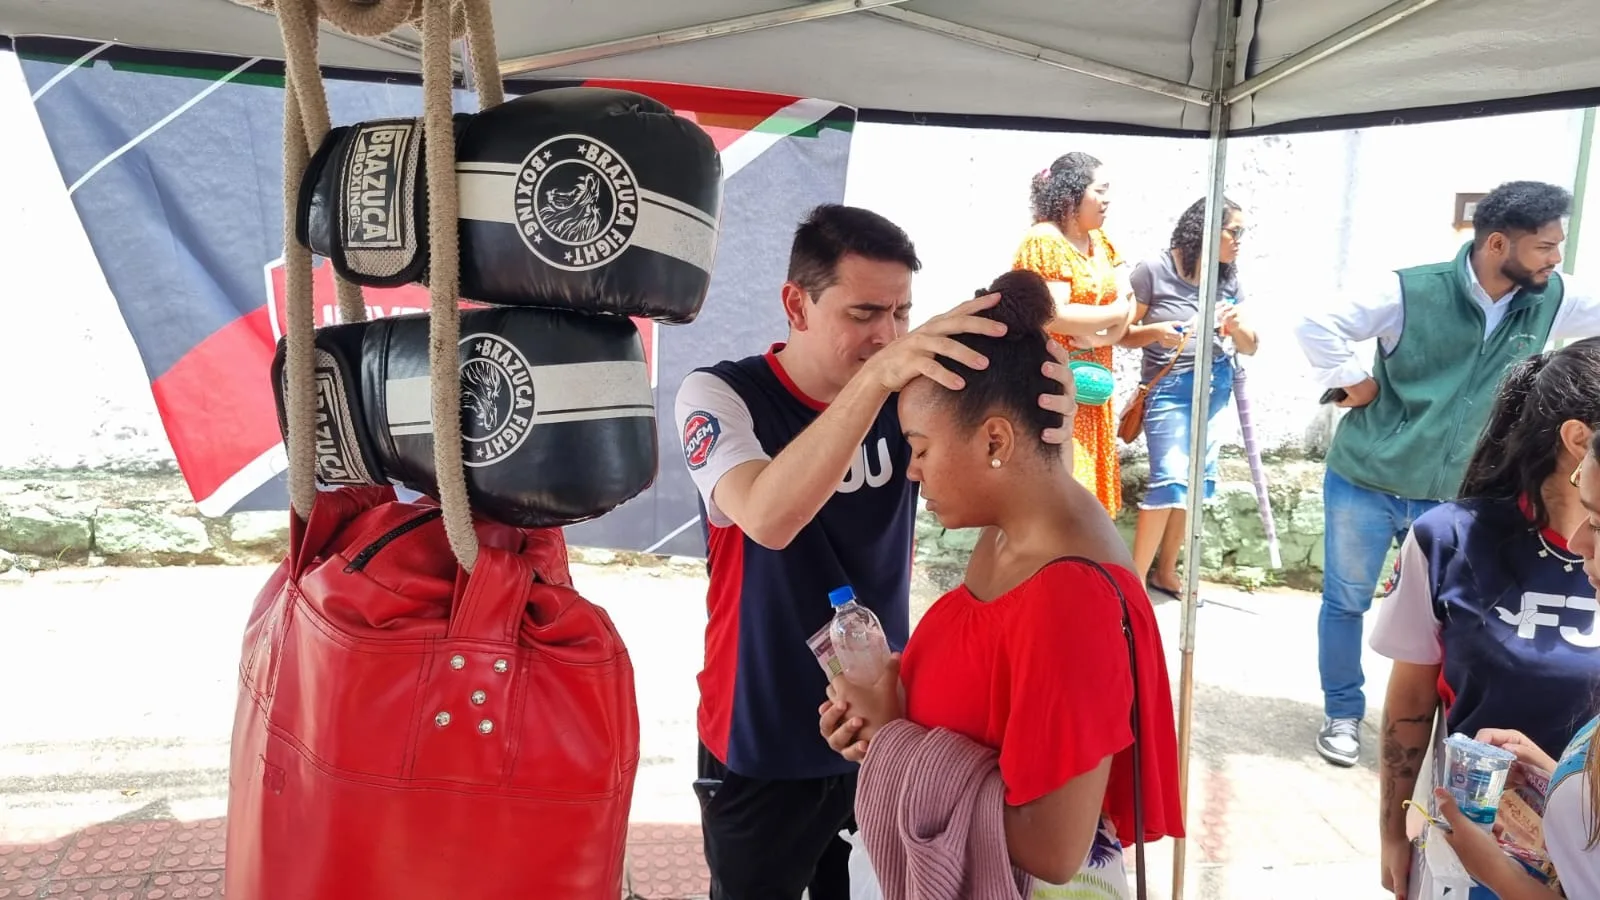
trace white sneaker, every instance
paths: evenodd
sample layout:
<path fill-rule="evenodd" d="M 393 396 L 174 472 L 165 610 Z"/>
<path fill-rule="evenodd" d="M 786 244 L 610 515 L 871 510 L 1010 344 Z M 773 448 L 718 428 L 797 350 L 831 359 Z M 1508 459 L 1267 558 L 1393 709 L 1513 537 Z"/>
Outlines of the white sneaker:
<path fill-rule="evenodd" d="M 1353 718 L 1326 718 L 1317 738 L 1317 749 L 1320 755 L 1329 762 L 1342 767 L 1352 767 L 1358 762 L 1360 751 L 1360 720 Z"/>

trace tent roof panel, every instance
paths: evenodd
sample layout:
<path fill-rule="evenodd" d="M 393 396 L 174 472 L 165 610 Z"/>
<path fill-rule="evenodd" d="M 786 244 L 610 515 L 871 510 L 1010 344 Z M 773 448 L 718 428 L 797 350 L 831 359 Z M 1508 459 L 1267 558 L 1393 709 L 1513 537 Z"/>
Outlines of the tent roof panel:
<path fill-rule="evenodd" d="M 901 7 L 911 11 L 1127 67 L 1175 81 L 1205 86 L 1209 84 L 1209 69 L 1191 80 L 1193 66 L 1191 47 L 1200 6 L 1199 0 L 1121 0 L 1114 4 L 1077 4 L 1040 2 L 974 3 L 964 0 L 924 0 Z M 1063 15 L 1063 8 L 1079 7 Z"/>
<path fill-rule="evenodd" d="M 1271 86 L 1254 97 L 1252 121 L 1234 120 L 1234 127 L 1267 126 L 1303 119 L 1462 104 L 1492 105 L 1492 101 L 1600 87 L 1600 7 L 1592 0 L 1444 0 Z M 1264 15 L 1255 47 L 1261 64 L 1270 64 L 1332 31 L 1385 4 L 1379 0 L 1358 0 L 1362 9 L 1333 12 L 1357 0 L 1329 4 L 1314 0 L 1279 0 L 1270 7 L 1292 6 L 1295 15 Z"/>
<path fill-rule="evenodd" d="M 1137 126 L 1179 128 L 1183 101 L 1085 76 L 869 15 L 852 15 L 752 32 L 715 41 L 719 67 L 713 71 L 704 65 L 711 43 L 685 44 L 535 73 L 542 76 L 658 79 L 836 99 L 863 108 L 976 115 L 1024 115 L 1085 120 Z"/>
<path fill-rule="evenodd" d="M 1090 122 L 1113 130 L 1172 129 L 1201 134 L 1206 116 L 1191 103 L 1029 59 L 1031 45 L 1102 64 L 1158 77 L 1192 95 L 1209 84 L 1209 45 L 1217 0 L 992 0 L 980 5 L 961 0 L 858 0 L 895 5 L 630 52 L 574 61 L 569 57 L 534 74 L 676 81 L 825 98 L 864 109 L 869 115 L 920 114 L 990 117 L 989 122 Z M 1424 8 L 1397 24 L 1261 90 L 1236 108 L 1233 128 L 1314 128 L 1317 120 L 1363 113 L 1380 122 L 1387 111 L 1459 104 L 1485 104 L 1535 94 L 1600 89 L 1600 17 L 1593 15 L 1594 0 L 1426 0 Z M 224 0 L 0 0 L 0 34 L 78 37 L 160 49 L 204 51 L 244 57 L 282 55 L 274 17 Z M 800 17 L 852 7 L 838 0 L 676 0 L 590 0 L 582 5 L 552 0 L 495 0 L 498 48 L 504 59 L 526 57 L 750 16 Z M 1241 59 L 1255 75 L 1390 4 L 1386 0 L 1242 0 Z M 326 33 L 321 41 L 322 62 L 345 68 L 415 71 L 413 34 L 388 43 Z M 1000 36 L 998 43 L 986 35 L 950 36 L 965 27 Z M 926 17 L 946 24 L 935 34 Z"/>

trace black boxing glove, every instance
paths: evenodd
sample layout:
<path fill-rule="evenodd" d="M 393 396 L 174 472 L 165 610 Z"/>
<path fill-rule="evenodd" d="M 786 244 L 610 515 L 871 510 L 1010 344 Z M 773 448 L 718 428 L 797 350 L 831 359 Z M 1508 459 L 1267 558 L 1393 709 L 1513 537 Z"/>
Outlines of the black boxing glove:
<path fill-rule="evenodd" d="M 316 400 L 313 437 L 317 479 L 324 484 L 357 486 L 389 483 L 376 452 L 376 442 L 368 429 L 362 406 L 362 364 L 363 332 L 360 326 L 320 328 L 317 332 L 313 378 Z M 271 378 L 275 391 L 280 431 L 287 445 L 288 426 L 285 399 L 287 388 L 285 365 L 287 343 L 284 339 L 279 341 L 272 365 Z"/>
<path fill-rule="evenodd" d="M 395 287 L 425 280 L 429 259 L 429 234 L 427 214 L 425 143 L 421 119 L 385 119 L 332 128 L 310 160 L 299 189 L 296 223 L 297 242 L 327 259 L 339 275 L 356 284 L 374 287 Z M 453 118 L 458 135 L 468 116 L 457 115 Z"/>
<path fill-rule="evenodd" d="M 479 302 L 647 317 L 670 323 L 688 323 L 696 317 L 708 289 L 715 254 L 722 195 L 721 159 L 706 132 L 660 103 L 634 91 L 574 86 L 537 91 L 477 114 L 455 116 L 461 258 L 460 294 Z M 421 120 L 381 120 L 333 129 L 312 159 L 301 188 L 296 230 L 301 244 L 329 259 L 342 276 L 358 284 L 389 287 L 425 279 L 428 260 L 426 174 Z"/>
<path fill-rule="evenodd" d="M 462 312 L 460 354 L 463 454 L 470 505 L 477 516 L 517 527 L 554 527 L 596 518 L 651 486 L 657 471 L 657 441 L 654 402 L 638 332 L 629 320 L 534 309 L 490 308 Z M 317 331 L 318 414 L 314 431 L 319 481 L 329 484 L 398 484 L 436 498 L 428 350 L 429 318 L 419 314 L 323 328 Z M 281 428 L 286 436 L 284 361 L 287 342 L 280 341 L 272 368 Z"/>

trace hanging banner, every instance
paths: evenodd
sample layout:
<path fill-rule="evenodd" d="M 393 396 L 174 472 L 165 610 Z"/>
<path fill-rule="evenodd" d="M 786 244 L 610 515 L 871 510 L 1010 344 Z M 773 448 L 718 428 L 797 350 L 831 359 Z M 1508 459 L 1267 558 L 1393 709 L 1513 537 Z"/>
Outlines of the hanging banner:
<path fill-rule="evenodd" d="M 282 65 L 279 61 L 141 49 L 63 39 L 18 37 L 12 41 L 62 177 L 140 356 L 174 454 L 202 515 L 287 508 L 286 460 L 267 372 L 284 324 L 282 250 Z M 654 487 L 598 520 L 567 529 L 574 545 L 700 556 L 705 553 L 694 488 L 681 461 L 672 410 L 677 385 L 694 368 L 763 351 L 786 333 L 779 297 L 793 228 L 817 203 L 842 202 L 855 112 L 832 102 L 750 92 L 624 81 L 508 82 L 508 97 L 551 87 L 587 84 L 630 89 L 656 98 L 708 131 L 722 155 L 725 185 L 720 241 L 709 296 L 695 323 L 671 327 L 637 319 L 649 358 L 662 459 Z M 421 89 L 414 76 L 326 69 L 327 99 L 334 124 L 422 114 Z M 424 312 L 429 304 L 425 287 L 364 290 L 370 317 Z M 315 281 L 318 325 L 338 321 L 331 267 L 319 258 Z M 457 110 L 475 109 L 471 93 L 458 93 Z"/>

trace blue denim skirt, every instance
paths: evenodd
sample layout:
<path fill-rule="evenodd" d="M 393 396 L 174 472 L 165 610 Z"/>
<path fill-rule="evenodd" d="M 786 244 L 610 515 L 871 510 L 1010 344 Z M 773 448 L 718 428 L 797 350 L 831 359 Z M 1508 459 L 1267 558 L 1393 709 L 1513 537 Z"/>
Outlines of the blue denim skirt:
<path fill-rule="evenodd" d="M 1138 506 L 1142 509 L 1178 508 L 1186 506 L 1188 480 L 1190 472 L 1191 414 L 1194 374 L 1190 371 L 1169 374 L 1154 385 L 1147 398 L 1144 419 L 1144 428 L 1150 464 L 1150 478 L 1147 492 Z M 1234 371 L 1232 359 L 1220 357 L 1213 361 L 1213 374 L 1210 387 L 1204 498 L 1209 499 L 1214 495 L 1219 445 L 1217 424 L 1219 413 L 1226 408 L 1232 397 Z"/>

